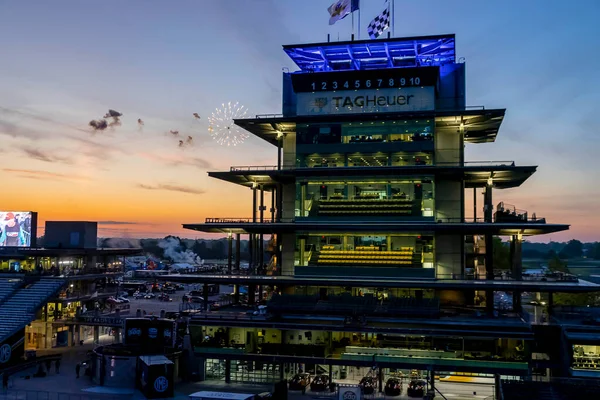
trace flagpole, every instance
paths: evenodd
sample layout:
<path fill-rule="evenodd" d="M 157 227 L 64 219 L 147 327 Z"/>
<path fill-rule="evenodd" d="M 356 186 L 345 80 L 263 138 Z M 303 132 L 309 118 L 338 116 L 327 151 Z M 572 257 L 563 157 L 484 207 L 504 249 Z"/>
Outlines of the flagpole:
<path fill-rule="evenodd" d="M 354 14 L 355 13 L 351 12 L 352 16 L 352 31 L 351 40 L 354 41 L 355 28 L 354 23 Z"/>
<path fill-rule="evenodd" d="M 391 14 L 392 32 L 392 37 L 395 37 L 395 0 L 391 0 Z"/>
<path fill-rule="evenodd" d="M 358 40 L 360 40 L 361 24 L 360 22 L 361 8 L 359 4 L 358 13 Z"/>

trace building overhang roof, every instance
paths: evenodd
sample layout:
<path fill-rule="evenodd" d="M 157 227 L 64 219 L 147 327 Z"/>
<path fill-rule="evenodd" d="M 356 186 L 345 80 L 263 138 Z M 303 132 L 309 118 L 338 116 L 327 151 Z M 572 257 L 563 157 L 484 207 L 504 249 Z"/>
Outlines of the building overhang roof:
<path fill-rule="evenodd" d="M 438 178 L 464 180 L 466 188 L 484 187 L 487 183 L 489 178 L 493 179 L 494 187 L 500 189 L 518 187 L 536 171 L 537 166 L 516 166 L 511 162 L 497 163 L 478 163 L 474 165 L 465 164 L 465 166 L 447 165 L 442 164 L 426 166 L 380 167 L 351 167 L 329 168 L 287 168 L 278 170 L 276 166 L 258 167 L 232 167 L 230 171 L 220 172 L 209 172 L 208 176 L 247 187 L 262 185 L 264 190 L 270 190 L 276 183 L 291 183 L 300 178 L 347 178 L 374 177 L 381 180 L 387 177 L 410 176 L 422 176 Z"/>
<path fill-rule="evenodd" d="M 385 69 L 392 68 L 451 64 L 455 62 L 455 34 L 446 34 L 438 35 L 398 38 L 384 38 L 373 40 L 344 41 L 286 45 L 283 46 L 284 51 L 300 69 L 299 73 L 309 73 L 316 72 Z"/>
<path fill-rule="evenodd" d="M 575 282 L 552 281 L 516 280 L 468 280 L 414 279 L 366 277 L 355 278 L 347 276 L 273 276 L 247 275 L 221 275 L 175 274 L 157 276 L 156 279 L 160 280 L 187 283 L 258 285 L 293 286 L 318 286 L 353 287 L 396 288 L 409 288 L 461 290 L 482 290 L 487 288 L 502 291 L 510 291 L 514 290 L 544 292 L 600 292 L 600 285 L 582 280 Z"/>
<path fill-rule="evenodd" d="M 478 235 L 489 234 L 503 236 L 508 236 L 520 234 L 526 236 L 545 234 L 568 230 L 570 225 L 562 224 L 551 224 L 536 222 L 506 223 L 492 223 L 472 222 L 442 223 L 418 221 L 412 222 L 399 222 L 385 223 L 366 220 L 362 221 L 356 219 L 351 222 L 340 222 L 326 221 L 268 223 L 236 222 L 232 221 L 194 224 L 183 224 L 183 228 L 198 231 L 212 233 L 238 233 L 242 234 L 255 233 L 260 234 L 289 233 L 310 233 L 315 232 L 324 233 L 357 232 L 368 232 L 372 233 L 383 232 L 392 233 L 396 232 L 425 234 L 430 233 L 472 235 Z"/>
<path fill-rule="evenodd" d="M 454 132 L 464 129 L 465 142 L 475 143 L 494 142 L 505 114 L 505 109 L 469 109 L 465 110 L 451 110 L 414 112 L 332 115 L 306 116 L 296 116 L 288 117 L 269 115 L 248 119 L 234 119 L 235 124 L 262 139 L 274 145 L 278 144 L 278 138 L 288 133 L 295 133 L 297 124 L 309 123 L 350 122 L 358 120 L 365 121 L 382 121 L 402 119 L 427 118 L 435 118 L 437 131 L 446 131 L 450 130 Z"/>
<path fill-rule="evenodd" d="M 75 249 L 55 248 L 11 247 L 9 248 L 0 248 L 0 258 L 25 257 L 66 257 L 89 256 L 96 256 L 100 257 L 105 256 L 130 256 L 144 253 L 142 248 L 89 248 Z"/>

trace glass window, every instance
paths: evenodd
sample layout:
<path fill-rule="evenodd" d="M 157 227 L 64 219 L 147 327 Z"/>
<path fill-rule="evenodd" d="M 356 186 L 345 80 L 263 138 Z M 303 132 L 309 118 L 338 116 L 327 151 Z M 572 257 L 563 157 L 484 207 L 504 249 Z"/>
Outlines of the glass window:
<path fill-rule="evenodd" d="M 297 138 L 297 144 L 321 144 L 342 143 L 349 144 L 372 143 L 407 142 L 433 140 L 434 121 L 425 119 L 415 120 L 371 121 L 359 121 L 340 123 L 312 124 L 298 124 L 296 128 Z"/>
<path fill-rule="evenodd" d="M 428 177 L 423 179 L 384 181 L 329 181 L 298 183 L 296 190 L 296 217 L 374 216 L 397 217 L 432 217 L 434 212 L 433 183 Z"/>
<path fill-rule="evenodd" d="M 572 366 L 576 369 L 595 370 L 600 370 L 600 346 L 592 345 L 579 345 L 575 344 L 577 345 L 573 345 L 573 362 Z"/>
<path fill-rule="evenodd" d="M 297 248 L 304 246 L 305 252 L 297 252 L 296 265 L 321 266 L 359 266 L 406 267 L 422 268 L 424 255 L 427 250 L 433 250 L 433 237 L 416 235 L 355 234 L 347 234 L 343 235 L 310 235 L 297 237 Z"/>

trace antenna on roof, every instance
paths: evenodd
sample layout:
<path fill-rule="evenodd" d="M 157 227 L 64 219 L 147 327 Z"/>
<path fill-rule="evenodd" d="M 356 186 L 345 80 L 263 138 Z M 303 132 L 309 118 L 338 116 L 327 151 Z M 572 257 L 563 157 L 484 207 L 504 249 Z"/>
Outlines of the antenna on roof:
<path fill-rule="evenodd" d="M 330 40 L 330 34 L 327 34 L 327 41 L 329 44 Z"/>

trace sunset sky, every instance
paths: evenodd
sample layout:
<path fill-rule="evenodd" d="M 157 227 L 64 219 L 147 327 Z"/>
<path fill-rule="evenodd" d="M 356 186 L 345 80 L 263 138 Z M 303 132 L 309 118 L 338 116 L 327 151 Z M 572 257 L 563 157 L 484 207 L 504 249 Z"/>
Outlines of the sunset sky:
<path fill-rule="evenodd" d="M 327 9 L 334 0 L 189 0 L 16 1 L 0 0 L 0 183 L 0 210 L 38 210 L 41 227 L 44 220 L 78 220 L 99 221 L 102 236 L 155 237 L 171 234 L 201 237 L 180 227 L 182 223 L 203 222 L 205 217 L 248 217 L 251 211 L 251 191 L 208 178 L 207 170 L 226 170 L 233 165 L 275 165 L 276 149 L 254 136 L 238 147 L 222 147 L 210 139 L 207 117 L 224 102 L 239 102 L 249 108 L 250 114 L 281 113 L 281 69 L 295 67 L 280 48 L 284 44 L 325 41 L 329 32 L 333 40 L 350 40 L 351 17 L 329 27 Z M 494 204 L 501 200 L 558 223 L 571 223 L 571 231 L 532 239 L 538 241 L 578 239 L 586 241 L 600 241 L 600 121 L 598 117 L 600 102 L 600 1 L 506 0 L 396 0 L 395 37 L 452 33 L 457 35 L 457 55 L 467 62 L 467 104 L 508 109 L 496 144 L 469 145 L 466 152 L 469 160 L 513 160 L 519 165 L 539 165 L 538 172 L 520 188 L 495 192 Z M 87 125 L 90 120 L 102 117 L 109 108 L 123 112 L 122 126 L 93 134 Z M 383 0 L 361 0 L 361 39 L 366 38 L 366 24 L 382 10 Z M 169 129 L 193 136 L 194 145 L 180 149 Z M 141 131 L 136 124 L 139 117 L 146 123 Z M 202 117 L 198 122 L 192 115 L 195 111 Z"/>

